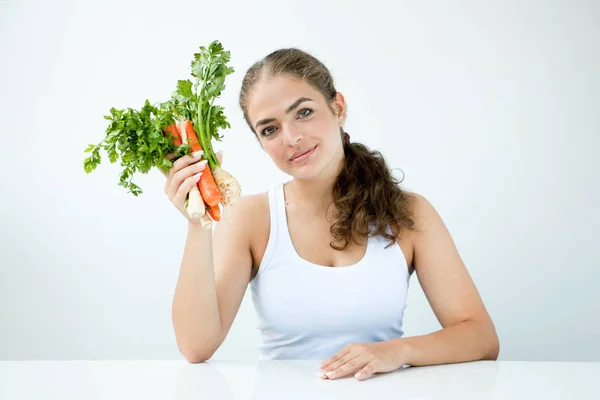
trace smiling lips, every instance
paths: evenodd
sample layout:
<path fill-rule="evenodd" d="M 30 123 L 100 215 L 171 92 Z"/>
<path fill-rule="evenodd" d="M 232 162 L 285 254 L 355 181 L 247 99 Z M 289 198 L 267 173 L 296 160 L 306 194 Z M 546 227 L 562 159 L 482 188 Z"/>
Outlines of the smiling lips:
<path fill-rule="evenodd" d="M 304 148 L 301 149 L 294 153 L 290 159 L 292 161 L 293 161 L 309 153 L 316 148 L 316 144 L 315 146 Z"/>

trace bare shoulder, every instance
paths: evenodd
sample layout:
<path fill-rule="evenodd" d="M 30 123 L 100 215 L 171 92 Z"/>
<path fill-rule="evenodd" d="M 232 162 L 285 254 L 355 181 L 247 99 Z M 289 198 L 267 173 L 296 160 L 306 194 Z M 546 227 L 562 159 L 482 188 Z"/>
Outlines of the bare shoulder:
<path fill-rule="evenodd" d="M 411 242 L 414 258 L 414 266 L 416 270 L 431 271 L 441 266 L 447 266 L 453 264 L 463 266 L 462 261 L 453 238 L 445 222 L 430 200 L 423 195 L 418 193 L 411 192 L 409 193 L 411 207 L 412 219 L 414 223 L 413 229 L 410 234 Z"/>
<path fill-rule="evenodd" d="M 429 228 L 436 224 L 440 224 L 441 220 L 440 216 L 430 201 L 422 194 L 414 192 L 406 192 L 411 213 L 414 224 L 414 232 L 419 233 L 426 233 Z"/>
<path fill-rule="evenodd" d="M 232 239 L 236 245 L 236 249 L 242 248 L 246 250 L 250 257 L 253 271 L 257 269 L 266 247 L 266 242 L 268 239 L 270 226 L 268 192 L 261 193 L 242 196 L 236 204 L 224 210 L 221 220 L 216 226 L 214 232 L 215 243 L 221 242 L 226 243 L 232 243 Z"/>
<path fill-rule="evenodd" d="M 233 229 L 248 235 L 252 235 L 256 223 L 260 223 L 261 217 L 266 212 L 268 213 L 269 208 L 268 203 L 268 198 L 266 193 L 258 193 L 260 194 L 245 195 L 241 196 L 237 203 L 225 209 L 220 221 L 215 228 L 215 234 L 219 231 L 226 231 Z"/>
<path fill-rule="evenodd" d="M 404 190 L 404 208 L 407 214 L 413 222 L 412 229 L 407 226 L 403 226 L 398 233 L 396 241 L 403 251 L 410 273 L 414 272 L 416 265 L 416 247 L 418 246 L 419 238 L 424 232 L 427 232 L 427 221 L 431 221 L 433 208 L 430 202 L 422 195 L 418 193 Z"/>

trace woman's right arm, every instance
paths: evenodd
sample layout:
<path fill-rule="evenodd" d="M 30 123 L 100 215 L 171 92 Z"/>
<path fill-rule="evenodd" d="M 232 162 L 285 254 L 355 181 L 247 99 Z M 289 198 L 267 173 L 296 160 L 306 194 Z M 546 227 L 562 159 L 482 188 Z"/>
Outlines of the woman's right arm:
<path fill-rule="evenodd" d="M 215 225 L 214 234 L 210 229 L 202 227 L 200 221 L 188 218 L 188 233 L 172 305 L 172 320 L 178 347 L 182 355 L 190 362 L 202 362 L 210 358 L 223 342 L 243 299 L 251 274 L 252 260 L 249 243 L 249 227 L 248 218 L 252 215 L 249 211 L 250 202 L 248 198 L 242 197 L 238 203 L 224 212 L 220 222 Z M 194 165 L 198 162 L 185 157 L 185 161 L 175 162 L 167 181 L 166 191 L 174 205 L 185 215 L 184 206 L 185 196 L 196 182 L 192 177 L 202 168 Z"/>

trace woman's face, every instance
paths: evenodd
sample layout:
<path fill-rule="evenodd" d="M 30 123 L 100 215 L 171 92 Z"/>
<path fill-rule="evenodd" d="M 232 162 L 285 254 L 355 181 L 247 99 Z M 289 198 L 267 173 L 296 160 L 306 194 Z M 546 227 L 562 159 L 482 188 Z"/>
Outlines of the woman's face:
<path fill-rule="evenodd" d="M 343 147 L 340 135 L 340 128 L 345 123 L 344 100 L 342 94 L 338 93 L 333 105 L 338 115 L 334 114 L 322 94 L 307 83 L 294 78 L 279 76 L 259 81 L 253 89 L 248 106 L 248 117 L 263 147 L 278 167 L 286 174 L 302 179 L 309 179 L 319 174 L 325 169 L 336 169 L 343 156 Z"/>

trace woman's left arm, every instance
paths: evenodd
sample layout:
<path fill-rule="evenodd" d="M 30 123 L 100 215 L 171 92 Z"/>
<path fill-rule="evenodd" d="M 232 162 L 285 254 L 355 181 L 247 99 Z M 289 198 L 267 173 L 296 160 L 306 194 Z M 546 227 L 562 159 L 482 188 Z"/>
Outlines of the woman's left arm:
<path fill-rule="evenodd" d="M 413 193 L 415 230 L 411 233 L 413 246 L 413 265 L 424 293 L 430 304 L 435 315 L 442 326 L 441 330 L 425 335 L 394 339 L 382 342 L 350 344 L 323 363 L 321 376 L 325 378 L 343 377 L 356 373 L 357 379 L 363 379 L 377 372 L 389 372 L 405 365 L 422 366 L 484 360 L 496 360 L 499 353 L 499 340 L 493 323 L 485 307 L 477 289 L 458 252 L 455 244 L 444 222 L 429 201 L 422 196 Z"/>
<path fill-rule="evenodd" d="M 423 291 L 429 302 L 435 315 L 442 326 L 441 330 L 422 336 L 409 337 L 398 340 L 399 345 L 407 348 L 408 357 L 406 364 L 417 366 L 452 363 L 480 360 L 496 360 L 499 353 L 499 342 L 495 328 L 476 287 L 461 258 L 454 242 L 444 222 L 432 205 L 422 196 L 413 193 L 415 200 L 415 223 L 417 228 L 413 236 L 413 264 Z"/>

